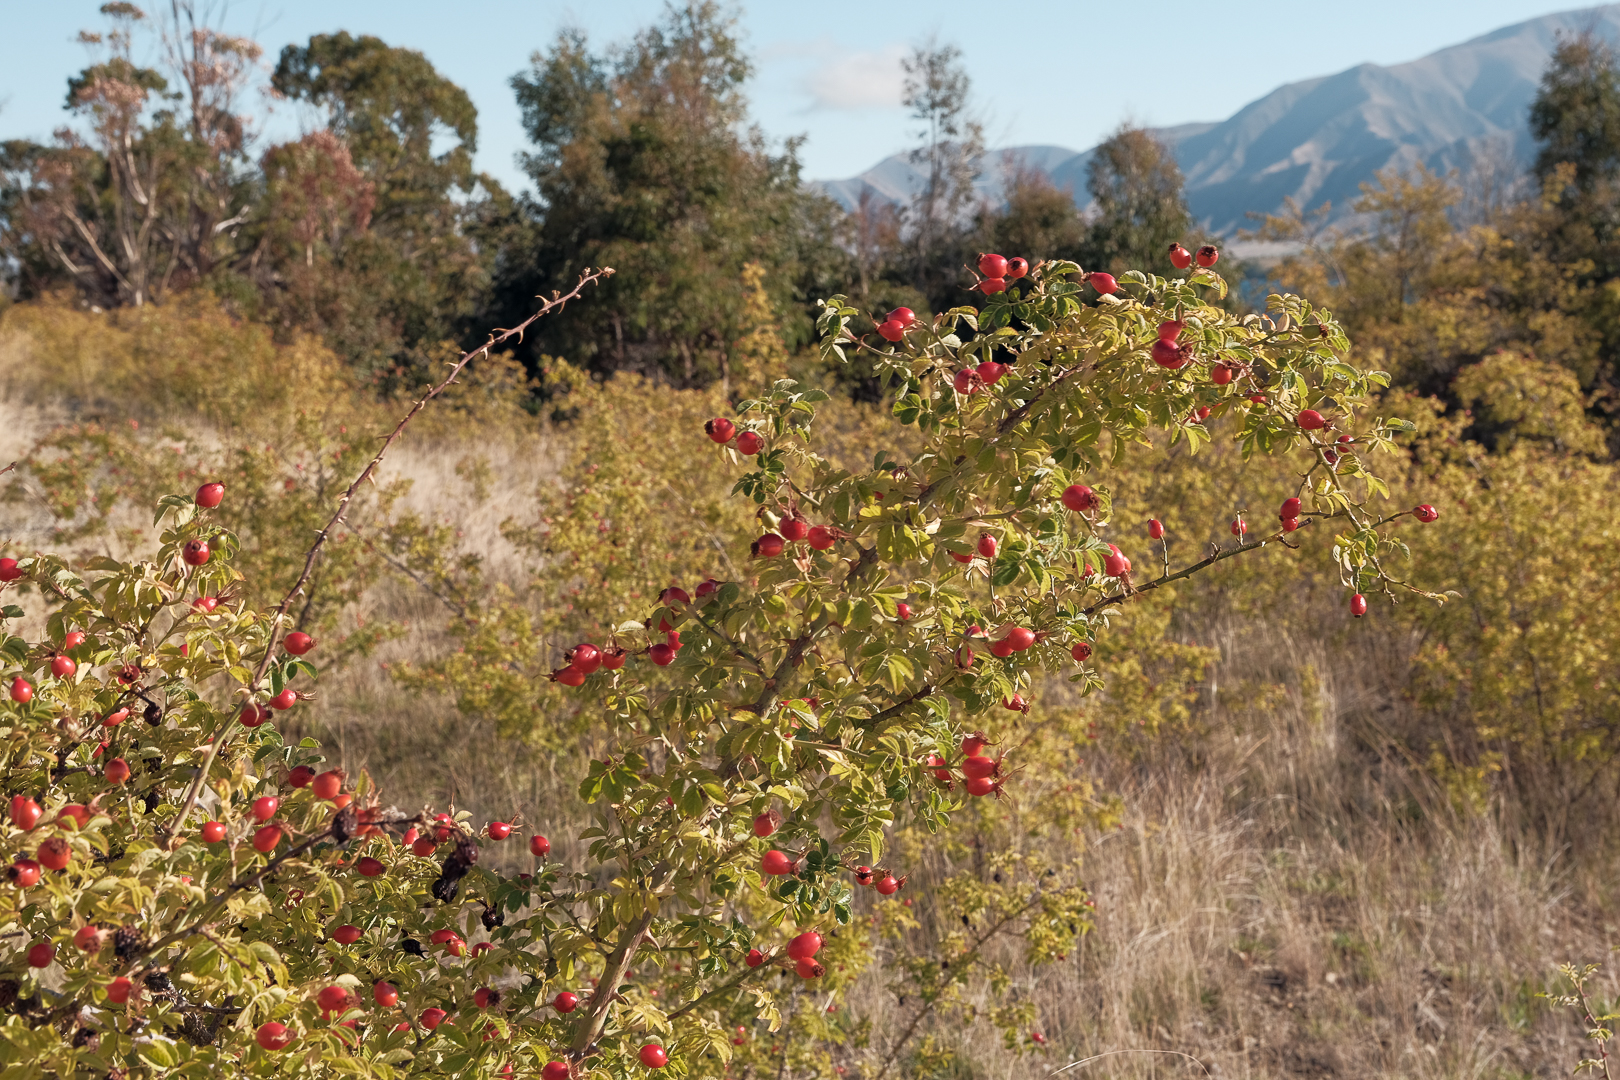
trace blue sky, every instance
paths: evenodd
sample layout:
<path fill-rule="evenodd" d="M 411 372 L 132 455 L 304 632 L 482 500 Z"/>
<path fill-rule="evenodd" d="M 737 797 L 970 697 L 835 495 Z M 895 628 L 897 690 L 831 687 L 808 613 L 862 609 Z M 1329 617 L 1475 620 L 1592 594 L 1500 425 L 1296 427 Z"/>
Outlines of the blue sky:
<path fill-rule="evenodd" d="M 1361 62 L 1398 63 L 1521 20 L 1571 7 L 1532 0 L 1267 0 L 1157 0 L 1023 0 L 1017 3 L 951 0 L 823 0 L 817 3 L 754 0 L 734 6 L 758 71 L 750 90 L 755 119 L 771 137 L 807 136 L 801 155 L 810 178 L 839 178 L 856 174 L 909 143 L 911 125 L 900 105 L 900 59 L 912 45 L 931 36 L 962 48 L 991 145 L 1046 143 L 1083 150 L 1126 119 L 1155 126 L 1222 118 L 1284 82 L 1332 73 Z M 459 0 L 455 3 L 393 0 L 198 0 L 199 7 L 222 11 L 220 26 L 260 41 L 271 63 L 283 45 L 342 28 L 422 51 L 442 72 L 468 90 L 480 112 L 479 166 L 513 188 L 524 184 L 513 158 L 525 141 L 507 80 L 566 25 L 582 26 L 599 46 L 625 39 L 664 10 L 663 0 Z M 76 32 L 100 26 L 99 0 L 0 0 L 0 138 L 43 138 L 64 121 L 65 78 L 87 62 Z M 284 105 L 262 122 L 266 137 L 285 137 L 310 120 Z M 142 0 L 150 11 L 165 0 Z"/>

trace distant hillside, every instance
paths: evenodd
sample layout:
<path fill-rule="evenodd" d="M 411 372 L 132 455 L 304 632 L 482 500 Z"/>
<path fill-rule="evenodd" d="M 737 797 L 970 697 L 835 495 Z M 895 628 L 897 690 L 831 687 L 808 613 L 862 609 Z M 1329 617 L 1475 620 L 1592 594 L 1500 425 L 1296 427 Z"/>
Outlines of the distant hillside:
<path fill-rule="evenodd" d="M 1466 169 L 1475 154 L 1508 152 L 1526 164 L 1534 153 L 1527 129 L 1527 111 L 1560 33 L 1573 34 L 1589 27 L 1613 41 L 1620 41 L 1620 3 L 1551 15 L 1512 25 L 1408 63 L 1386 67 L 1366 63 L 1333 75 L 1286 85 L 1249 104 L 1227 120 L 1158 129 L 1158 135 L 1173 146 L 1186 178 L 1188 203 L 1196 216 L 1218 234 L 1244 227 L 1247 211 L 1278 211 L 1289 196 L 1310 208 L 1330 199 L 1339 212 L 1380 169 L 1425 163 L 1436 170 Z M 1078 152 L 1055 146 L 1026 146 L 987 153 L 979 186 L 987 198 L 999 199 L 1003 177 L 1014 160 L 1045 173 L 1084 206 L 1086 169 L 1094 149 Z M 906 201 L 922 180 L 902 152 L 851 179 L 825 182 L 820 186 L 846 207 L 853 207 L 866 189 L 885 201 Z"/>

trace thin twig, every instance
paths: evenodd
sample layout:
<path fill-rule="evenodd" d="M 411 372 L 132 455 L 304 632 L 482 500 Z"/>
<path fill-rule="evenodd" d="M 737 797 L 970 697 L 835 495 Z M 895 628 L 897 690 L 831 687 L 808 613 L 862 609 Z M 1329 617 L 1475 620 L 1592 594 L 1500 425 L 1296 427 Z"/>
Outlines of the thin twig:
<path fill-rule="evenodd" d="M 487 355 L 492 348 L 515 337 L 520 339 L 524 331 L 538 319 L 559 309 L 582 294 L 583 288 L 613 275 L 614 269 L 605 267 L 582 274 L 573 290 L 566 294 L 556 294 L 544 301 L 541 308 L 517 326 L 491 335 L 485 344 L 464 354 L 452 367 L 448 375 L 419 399 L 384 440 L 376 454 L 340 497 L 337 508 L 308 551 L 302 573 L 272 615 L 264 653 L 247 687 L 250 694 L 259 687 L 274 657 L 283 622 L 293 602 L 309 582 L 320 553 L 331 533 L 343 520 L 349 504 L 362 485 L 373 478 L 387 451 L 400 437 L 411 420 L 452 384 L 471 361 L 480 355 Z M 178 834 L 195 805 L 218 753 L 227 742 L 225 725 L 221 725 L 209 747 L 175 819 L 160 830 L 166 844 Z M 232 712 L 225 723 L 236 718 Z"/>

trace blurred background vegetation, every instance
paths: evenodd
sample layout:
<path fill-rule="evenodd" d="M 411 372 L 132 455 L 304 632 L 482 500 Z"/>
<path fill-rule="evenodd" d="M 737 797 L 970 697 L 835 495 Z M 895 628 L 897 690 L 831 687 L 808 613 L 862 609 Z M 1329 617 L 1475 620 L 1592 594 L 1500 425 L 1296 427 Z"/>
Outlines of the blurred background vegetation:
<path fill-rule="evenodd" d="M 255 599 L 285 587 L 313 530 L 406 400 L 443 363 L 595 264 L 618 269 L 608 286 L 485 362 L 420 422 L 324 556 L 298 621 L 324 640 L 321 693 L 294 722 L 405 803 L 445 799 L 489 817 L 522 814 L 573 856 L 587 814 L 571 792 L 585 758 L 603 753 L 605 731 L 547 676 L 568 647 L 645 613 L 666 585 L 748 577 L 745 541 L 758 530 L 701 424 L 778 377 L 829 388 L 828 454 L 854 462 L 908 449 L 868 371 L 825 367 L 810 347 L 815 299 L 840 291 L 873 313 L 903 303 L 923 314 L 973 302 L 964 266 L 980 251 L 1158 271 L 1169 242 L 1206 243 L 1184 206 L 1174 158 L 1145 131 L 1123 127 L 1096 157 L 1090 217 L 1034 173 L 1009 176 L 1004 206 L 975 204 L 971 169 L 982 143 L 956 53 L 922 48 L 906 66 L 929 184 L 910 206 L 841 208 L 801 184 L 794 145 L 772 146 L 748 123 L 747 58 L 717 8 L 696 3 L 610 50 L 565 34 L 511 80 L 531 139 L 532 194 L 514 195 L 472 169 L 476 111 L 422 56 L 369 36 L 321 35 L 271 61 L 253 43 L 187 26 L 165 71 L 131 62 L 152 21 L 113 4 L 97 63 L 68 81 L 87 136 L 0 147 L 0 440 L 6 549 L 129 555 L 152 541 L 147 509 L 160 494 L 223 478 Z M 1265 264 L 1225 258 L 1238 307 L 1289 288 L 1343 318 L 1360 363 L 1394 375 L 1383 411 L 1419 425 L 1394 476 L 1393 508 L 1435 503 L 1441 521 L 1403 530 L 1426 583 L 1461 594 L 1442 608 L 1375 598 L 1369 618 L 1350 621 L 1319 536 L 1227 564 L 1128 614 L 1098 646 L 1109 689 L 1086 700 L 1058 681 L 987 725 L 1020 770 L 1006 800 L 979 800 L 944 834 L 897 830 L 911 901 L 869 906 L 836 950 L 835 1001 L 794 991 L 791 1040 L 761 1036 L 731 1065 L 733 1077 L 1038 1075 L 1087 1054 L 1130 1048 L 1182 1049 L 1222 1076 L 1555 1076 L 1578 1059 L 1581 1027 L 1540 1000 L 1561 960 L 1600 960 L 1620 939 L 1615 898 L 1620 752 L 1620 397 L 1620 67 L 1599 41 L 1564 41 L 1530 115 L 1540 153 L 1528 175 L 1382 175 L 1337 228 L 1318 207 L 1256 220 L 1252 237 L 1293 253 Z M 1146 519 L 1167 525 L 1171 559 L 1188 561 L 1239 512 L 1267 519 L 1295 479 L 1275 463 L 1245 462 L 1218 434 L 1209 451 L 1129 446 L 1112 481 L 1116 542 L 1152 563 Z M 1048 867 L 1079 875 L 1096 908 L 1078 953 L 1053 954 L 1025 901 Z M 326 126 L 294 142 L 256 150 L 246 138 L 241 103 L 256 78 L 322 111 Z M 1166 1059 L 1124 1056 L 1092 1068 L 1113 1076 L 1170 1075 Z"/>

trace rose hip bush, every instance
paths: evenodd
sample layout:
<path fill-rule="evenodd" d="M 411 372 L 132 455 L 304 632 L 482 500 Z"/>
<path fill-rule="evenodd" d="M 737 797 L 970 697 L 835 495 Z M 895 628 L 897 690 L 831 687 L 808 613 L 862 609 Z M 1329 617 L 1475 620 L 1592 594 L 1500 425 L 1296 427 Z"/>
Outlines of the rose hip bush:
<path fill-rule="evenodd" d="M 859 336 L 867 317 L 834 297 L 819 320 L 827 357 L 864 353 L 890 388 L 906 454 L 879 450 L 869 468 L 843 468 L 819 452 L 822 393 L 784 380 L 692 434 L 684 453 L 721 455 L 759 526 L 728 579 L 670 583 L 647 609 L 556 655 L 508 661 L 535 686 L 589 703 L 614 736 L 607 752 L 581 766 L 579 796 L 595 814 L 586 866 L 553 860 L 543 822 L 477 821 L 437 808 L 397 807 L 366 778 L 332 770 L 312 739 L 289 744 L 277 723 L 319 694 L 320 640 L 287 633 L 293 594 L 269 612 L 246 605 L 227 489 L 162 500 L 160 547 L 145 561 L 95 560 L 77 568 L 48 553 L 0 562 L 0 584 L 26 591 L 34 612 L 10 603 L 4 616 L 42 632 L 5 636 L 0 752 L 9 879 L 0 892 L 0 1040 L 16 1074 L 612 1076 L 784 1073 L 798 1039 L 829 1037 L 836 1003 L 784 1010 L 783 1003 L 840 986 L 868 960 L 851 918 L 906 928 L 907 847 L 887 849 L 897 826 L 913 837 L 1018 789 L 1017 765 L 995 731 L 1054 672 L 1086 692 L 1103 687 L 1099 648 L 1119 614 L 1218 562 L 1338 526 L 1331 552 L 1348 602 L 1407 588 L 1386 525 L 1371 459 L 1409 425 L 1360 414 L 1381 376 L 1350 365 L 1338 324 L 1296 297 L 1272 297 L 1268 316 L 1233 317 L 1205 301 L 1225 291 L 1202 252 L 1189 279 L 1084 274 L 1073 263 L 1011 264 L 980 310 L 881 318 L 885 333 Z M 1111 543 L 1108 468 L 1129 445 L 1160 434 L 1196 450 L 1215 416 L 1231 417 L 1245 454 L 1287 455 L 1300 479 L 1277 496 L 1276 525 L 1253 513 L 1228 541 L 1177 567 L 1143 543 Z M 969 971 L 997 978 L 984 935 L 1012 922 L 1033 954 L 1062 957 L 1084 930 L 1085 891 L 1022 854 L 997 857 L 994 889 L 956 879 L 939 902 L 961 925 L 940 934 L 935 955 L 901 965 L 928 1009 L 951 1007 Z M 1027 1001 L 996 1018 L 1009 1032 L 1032 1022 Z"/>

